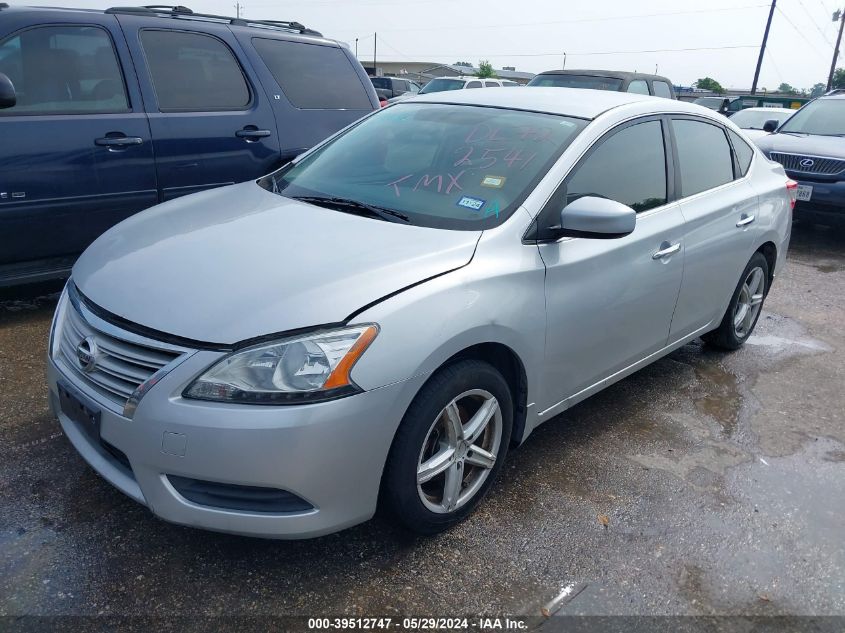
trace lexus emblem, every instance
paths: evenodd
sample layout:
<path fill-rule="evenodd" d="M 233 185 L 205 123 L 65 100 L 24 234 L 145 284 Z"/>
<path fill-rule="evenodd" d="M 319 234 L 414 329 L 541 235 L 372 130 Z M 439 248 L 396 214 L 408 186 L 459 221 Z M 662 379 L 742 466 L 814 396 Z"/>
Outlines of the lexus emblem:
<path fill-rule="evenodd" d="M 805 168 L 809 168 L 813 166 L 815 161 L 809 158 L 805 158 L 800 161 L 800 166 Z"/>
<path fill-rule="evenodd" d="M 86 373 L 92 371 L 96 364 L 98 353 L 98 348 L 95 339 L 89 335 L 76 346 L 76 355 L 81 370 Z"/>

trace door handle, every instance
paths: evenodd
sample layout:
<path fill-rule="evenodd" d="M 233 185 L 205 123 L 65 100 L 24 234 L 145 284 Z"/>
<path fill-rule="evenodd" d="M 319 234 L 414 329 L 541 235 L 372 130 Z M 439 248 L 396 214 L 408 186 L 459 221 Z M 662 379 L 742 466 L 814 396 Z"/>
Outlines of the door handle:
<path fill-rule="evenodd" d="M 750 215 L 742 214 L 741 219 L 736 223 L 736 227 L 740 228 L 749 225 L 755 221 L 755 215 Z"/>
<path fill-rule="evenodd" d="M 105 136 L 107 137 L 98 138 L 94 140 L 95 145 L 112 148 L 115 147 L 124 147 L 134 145 L 140 145 L 143 143 L 143 139 L 139 137 L 115 136 Z"/>
<path fill-rule="evenodd" d="M 676 243 L 662 248 L 653 254 L 652 257 L 655 261 L 656 260 L 669 256 L 680 251 L 681 247 L 681 243 Z"/>
<path fill-rule="evenodd" d="M 235 136 L 243 139 L 249 142 L 253 142 L 259 139 L 271 136 L 272 132 L 269 130 L 258 129 L 254 126 L 247 126 L 242 129 L 235 132 Z"/>

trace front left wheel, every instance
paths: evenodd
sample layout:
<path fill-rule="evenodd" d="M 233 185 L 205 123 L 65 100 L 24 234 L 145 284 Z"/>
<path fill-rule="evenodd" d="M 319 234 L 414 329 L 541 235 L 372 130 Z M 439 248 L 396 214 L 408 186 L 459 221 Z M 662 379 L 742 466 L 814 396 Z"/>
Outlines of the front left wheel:
<path fill-rule="evenodd" d="M 506 456 L 512 428 L 513 403 L 509 387 L 500 373 L 488 363 L 477 360 L 461 360 L 440 370 L 423 387 L 410 406 L 400 426 L 390 451 L 383 481 L 383 499 L 394 516 L 409 529 L 424 534 L 433 534 L 447 529 L 469 515 L 482 499 L 493 482 Z"/>

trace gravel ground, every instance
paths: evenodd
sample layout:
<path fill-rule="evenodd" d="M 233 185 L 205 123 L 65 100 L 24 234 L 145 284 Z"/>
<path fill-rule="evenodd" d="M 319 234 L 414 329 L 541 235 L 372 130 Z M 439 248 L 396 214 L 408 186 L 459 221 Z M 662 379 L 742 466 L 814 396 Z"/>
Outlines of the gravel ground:
<path fill-rule="evenodd" d="M 45 615 L 180 616 L 535 614 L 566 586 L 578 594 L 557 613 L 601 615 L 845 615 L 845 325 L 845 233 L 796 225 L 788 265 L 771 292 L 754 336 L 741 351 L 725 355 L 694 342 L 540 427 L 509 459 L 489 497 L 469 521 L 431 540 L 408 536 L 380 518 L 338 534 L 303 542 L 266 541 L 204 532 L 163 523 L 98 477 L 74 451 L 47 410 L 43 361 L 56 287 L 29 288 L 3 293 L 0 317 L 0 616 Z"/>

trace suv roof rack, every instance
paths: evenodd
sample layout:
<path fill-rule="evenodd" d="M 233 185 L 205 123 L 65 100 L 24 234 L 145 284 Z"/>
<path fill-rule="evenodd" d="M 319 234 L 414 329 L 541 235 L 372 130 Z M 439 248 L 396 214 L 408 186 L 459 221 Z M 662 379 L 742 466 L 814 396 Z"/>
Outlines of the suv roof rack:
<path fill-rule="evenodd" d="M 140 6 L 112 7 L 104 11 L 108 14 L 127 14 L 142 15 L 154 17 L 167 17 L 205 21 L 221 22 L 237 26 L 252 26 L 268 28 L 274 28 L 301 34 L 322 37 L 320 32 L 308 28 L 296 21 L 257 20 L 201 13 L 197 13 L 184 5 L 144 5 Z"/>

